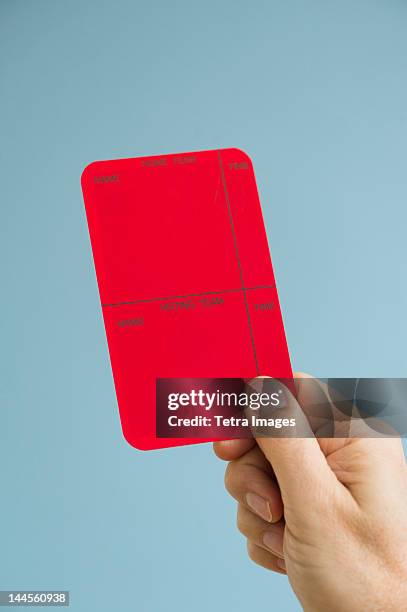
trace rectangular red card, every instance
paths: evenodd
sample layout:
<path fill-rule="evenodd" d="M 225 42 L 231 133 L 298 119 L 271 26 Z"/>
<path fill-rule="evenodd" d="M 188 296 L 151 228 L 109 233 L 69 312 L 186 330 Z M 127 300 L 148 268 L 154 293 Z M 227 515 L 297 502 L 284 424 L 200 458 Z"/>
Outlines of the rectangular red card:
<path fill-rule="evenodd" d="M 265 230 L 251 160 L 243 151 L 234 148 L 219 150 L 95 162 L 86 167 L 82 176 L 82 186 L 105 325 L 123 432 L 127 441 L 137 448 L 145 450 L 198 442 L 203 440 L 156 438 L 156 378 L 249 378 L 260 375 L 288 378 L 292 373 Z"/>

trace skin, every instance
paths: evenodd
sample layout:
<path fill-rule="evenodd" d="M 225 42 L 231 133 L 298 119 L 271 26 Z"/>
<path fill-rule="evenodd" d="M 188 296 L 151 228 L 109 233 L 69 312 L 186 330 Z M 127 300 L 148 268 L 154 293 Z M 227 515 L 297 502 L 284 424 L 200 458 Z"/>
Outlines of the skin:
<path fill-rule="evenodd" d="M 232 440 L 214 443 L 214 450 L 218 457 L 228 462 L 225 477 L 226 490 L 238 501 L 237 521 L 238 527 L 247 540 L 248 554 L 255 563 L 280 574 L 286 574 L 305 612 L 382 612 L 407 610 L 407 466 L 400 438 L 366 437 L 333 438 L 259 438 L 255 440 Z"/>

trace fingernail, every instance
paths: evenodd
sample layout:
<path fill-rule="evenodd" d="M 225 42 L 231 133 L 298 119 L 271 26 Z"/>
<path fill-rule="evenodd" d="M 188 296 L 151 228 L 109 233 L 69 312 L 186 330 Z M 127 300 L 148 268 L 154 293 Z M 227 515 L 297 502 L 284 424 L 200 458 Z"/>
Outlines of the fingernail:
<path fill-rule="evenodd" d="M 282 540 L 281 535 L 278 535 L 270 531 L 266 531 L 263 537 L 263 542 L 266 547 L 277 556 L 281 557 L 283 556 L 282 549 Z"/>
<path fill-rule="evenodd" d="M 276 563 L 279 568 L 285 571 L 286 571 L 286 564 L 284 559 L 282 559 L 278 558 Z"/>
<path fill-rule="evenodd" d="M 248 493 L 246 496 L 246 501 L 249 507 L 258 515 L 263 519 L 268 522 L 272 522 L 272 516 L 269 503 L 267 500 L 258 495 L 254 493 Z"/>

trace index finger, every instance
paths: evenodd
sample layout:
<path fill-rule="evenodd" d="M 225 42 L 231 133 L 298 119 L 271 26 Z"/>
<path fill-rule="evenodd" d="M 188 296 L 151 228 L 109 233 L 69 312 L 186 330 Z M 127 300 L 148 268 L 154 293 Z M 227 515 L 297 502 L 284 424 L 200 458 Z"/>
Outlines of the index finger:
<path fill-rule="evenodd" d="M 234 439 L 214 442 L 213 447 L 215 454 L 221 459 L 227 461 L 232 461 L 239 458 L 255 446 L 256 442 L 253 438 L 247 438 L 242 439 Z"/>

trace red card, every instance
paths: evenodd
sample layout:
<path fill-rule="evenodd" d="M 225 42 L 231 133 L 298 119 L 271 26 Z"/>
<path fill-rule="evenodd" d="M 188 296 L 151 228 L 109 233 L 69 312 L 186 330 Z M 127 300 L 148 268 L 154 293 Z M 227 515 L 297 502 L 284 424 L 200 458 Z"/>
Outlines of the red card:
<path fill-rule="evenodd" d="M 94 162 L 87 166 L 82 176 L 82 186 L 123 433 L 129 443 L 139 449 L 151 449 L 198 442 L 203 440 L 157 438 L 155 428 L 156 419 L 155 392 L 157 378 L 249 378 L 260 375 L 289 378 L 292 373 L 265 230 L 251 160 L 239 149 L 218 150 L 129 159 Z"/>

